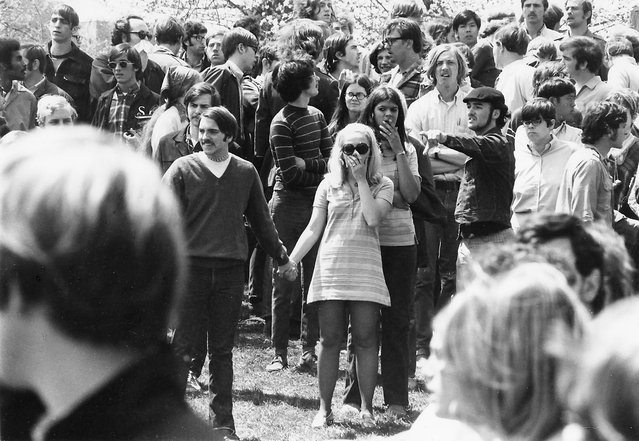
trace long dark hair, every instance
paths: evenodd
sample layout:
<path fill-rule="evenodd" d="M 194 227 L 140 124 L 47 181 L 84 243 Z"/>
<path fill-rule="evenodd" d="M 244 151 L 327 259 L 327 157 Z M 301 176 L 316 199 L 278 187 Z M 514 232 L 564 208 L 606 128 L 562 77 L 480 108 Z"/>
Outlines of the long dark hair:
<path fill-rule="evenodd" d="M 406 107 L 405 100 L 401 92 L 395 87 L 387 85 L 380 85 L 370 94 L 367 104 L 362 112 L 360 116 L 359 122 L 367 125 L 374 129 L 375 133 L 379 133 L 379 127 L 375 120 L 374 111 L 375 107 L 380 103 L 384 101 L 389 100 L 398 106 L 398 115 L 396 124 L 402 144 L 406 144 L 407 138 L 404 122 L 405 118 L 405 111 Z"/>
<path fill-rule="evenodd" d="M 338 104 L 332 117 L 328 127 L 331 134 L 335 134 L 345 127 L 346 125 L 350 123 L 348 109 L 346 105 L 346 91 L 351 85 L 356 84 L 365 89 L 367 95 L 370 95 L 376 84 L 366 75 L 362 74 L 358 74 L 353 77 L 353 79 L 345 82 L 341 89 Z"/>

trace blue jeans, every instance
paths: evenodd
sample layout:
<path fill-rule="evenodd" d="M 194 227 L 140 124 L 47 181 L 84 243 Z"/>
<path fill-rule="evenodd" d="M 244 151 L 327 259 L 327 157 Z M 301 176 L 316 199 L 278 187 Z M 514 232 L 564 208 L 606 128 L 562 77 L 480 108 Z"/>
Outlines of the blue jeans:
<path fill-rule="evenodd" d="M 409 344 L 409 329 L 410 305 L 414 294 L 416 263 L 416 245 L 409 246 L 381 246 L 381 253 L 384 277 L 390 294 L 391 306 L 381 309 L 381 368 L 384 397 L 385 404 L 408 406 Z M 360 396 L 353 353 L 353 349 L 349 343 L 349 351 L 348 355 L 349 369 L 346 376 L 346 387 L 344 399 L 344 403 L 361 404 Z"/>
<path fill-rule="evenodd" d="M 432 337 L 432 320 L 435 313 L 448 303 L 456 291 L 456 265 L 459 243 L 459 226 L 454 218 L 458 190 L 451 188 L 436 188 L 437 193 L 445 207 L 447 216 L 446 222 L 443 226 L 424 222 L 426 242 L 427 263 L 426 267 L 417 269 L 417 280 L 415 290 L 415 300 L 414 311 L 415 317 L 416 351 L 418 356 L 428 357 L 430 353 L 430 341 Z"/>
<path fill-rule="evenodd" d="M 305 351 L 314 349 L 319 337 L 319 330 L 318 317 L 316 305 L 308 305 L 306 301 L 314 268 L 318 245 L 317 243 L 301 261 L 301 277 L 294 281 L 289 281 L 277 275 L 277 263 L 273 264 L 272 327 L 272 343 L 276 354 L 285 356 L 287 352 L 289 333 L 289 322 L 291 311 L 291 304 L 301 297 L 302 303 L 302 327 L 301 334 L 302 346 Z M 314 195 L 307 192 L 301 192 L 286 190 L 275 190 L 270 203 L 272 217 L 280 238 L 289 253 L 293 250 L 300 236 L 308 224 L 310 220 Z"/>
<path fill-rule="evenodd" d="M 198 353 L 198 344 L 208 332 L 209 382 L 210 403 L 209 416 L 213 427 L 224 427 L 235 430 L 232 408 L 233 363 L 232 356 L 235 334 L 238 324 L 244 287 L 244 262 L 228 263 L 215 268 L 200 267 L 191 265 L 189 269 L 189 282 L 179 310 L 178 323 L 173 342 L 176 354 L 188 364 L 191 360 L 191 354 Z M 186 387 L 186 368 L 182 377 Z"/>

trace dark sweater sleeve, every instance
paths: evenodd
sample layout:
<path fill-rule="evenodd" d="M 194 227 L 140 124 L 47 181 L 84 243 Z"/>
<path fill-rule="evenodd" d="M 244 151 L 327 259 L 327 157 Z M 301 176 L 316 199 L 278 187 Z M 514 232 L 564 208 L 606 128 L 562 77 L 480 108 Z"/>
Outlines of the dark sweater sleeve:
<path fill-rule="evenodd" d="M 462 135 L 464 134 L 454 135 L 447 135 L 447 139 L 442 144 L 452 149 L 465 154 L 472 158 L 478 158 L 488 162 L 504 162 L 509 160 L 513 150 L 513 137 L 495 133 L 491 133 L 484 136 Z"/>
<path fill-rule="evenodd" d="M 252 168 L 252 179 L 249 197 L 245 214 L 253 232 L 263 249 L 280 265 L 286 264 L 289 260 L 286 250 L 279 238 L 278 233 L 269 212 L 268 206 L 263 191 L 259 176 L 254 168 Z"/>
<path fill-rule="evenodd" d="M 281 177 L 284 183 L 290 185 L 300 187 L 308 187 L 317 186 L 323 178 L 322 174 L 300 169 L 296 164 L 295 158 L 296 156 L 293 144 L 293 135 L 290 126 L 284 121 L 275 119 L 271 126 L 271 143 L 274 150 L 277 164 L 280 170 Z M 326 162 L 326 159 L 321 159 L 320 161 Z"/>

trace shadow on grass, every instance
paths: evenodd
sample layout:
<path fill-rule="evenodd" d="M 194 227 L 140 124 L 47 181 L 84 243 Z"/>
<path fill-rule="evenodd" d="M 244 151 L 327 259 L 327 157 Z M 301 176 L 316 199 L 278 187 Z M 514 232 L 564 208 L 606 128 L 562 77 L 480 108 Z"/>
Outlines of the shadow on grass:
<path fill-rule="evenodd" d="M 236 400 L 248 401 L 257 406 L 262 405 L 267 403 L 278 404 L 284 403 L 297 408 L 306 409 L 315 409 L 319 408 L 319 398 L 309 398 L 297 395 L 289 395 L 278 393 L 266 393 L 259 389 L 254 388 L 252 389 L 244 389 L 234 390 L 233 395 Z"/>

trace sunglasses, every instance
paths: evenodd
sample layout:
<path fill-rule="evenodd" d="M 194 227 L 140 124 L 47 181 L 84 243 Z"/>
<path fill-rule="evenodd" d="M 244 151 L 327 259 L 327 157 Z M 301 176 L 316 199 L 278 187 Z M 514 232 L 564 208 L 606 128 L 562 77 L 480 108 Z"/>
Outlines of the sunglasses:
<path fill-rule="evenodd" d="M 350 144 L 347 144 L 343 145 L 342 150 L 345 154 L 350 155 L 354 155 L 352 154 L 356 151 L 360 154 L 366 154 L 369 150 L 369 145 L 365 143 L 359 143 L 356 145 Z"/>
<path fill-rule="evenodd" d="M 124 60 L 120 60 L 116 62 L 110 62 L 108 63 L 108 67 L 112 70 L 114 70 L 118 65 L 121 69 L 125 69 L 127 68 L 129 64 L 133 64 L 132 62 Z"/>
<path fill-rule="evenodd" d="M 134 32 L 130 32 L 126 33 L 129 35 L 133 34 L 138 35 L 139 38 L 143 40 L 146 39 L 151 39 L 152 35 L 151 33 L 143 30 Z"/>

